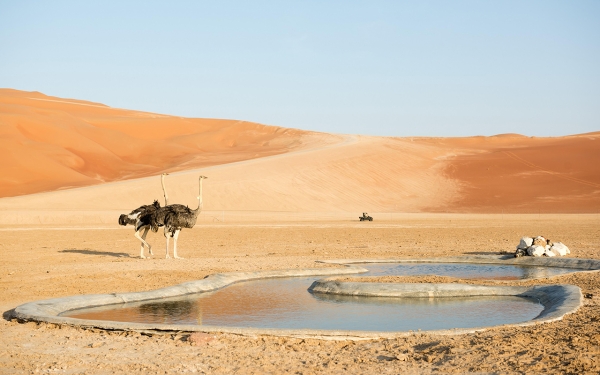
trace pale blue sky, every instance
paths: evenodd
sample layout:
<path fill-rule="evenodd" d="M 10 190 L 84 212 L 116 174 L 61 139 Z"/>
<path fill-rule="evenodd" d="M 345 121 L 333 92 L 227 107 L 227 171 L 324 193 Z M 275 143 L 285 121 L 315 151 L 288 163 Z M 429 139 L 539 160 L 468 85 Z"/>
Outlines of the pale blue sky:
<path fill-rule="evenodd" d="M 394 136 L 443 136 L 488 135 L 511 132 L 540 136 L 566 135 L 600 130 L 600 1 L 202 1 L 0 1 L 0 86 L 104 103 L 110 106 L 190 117 L 228 118 L 317 131 Z"/>

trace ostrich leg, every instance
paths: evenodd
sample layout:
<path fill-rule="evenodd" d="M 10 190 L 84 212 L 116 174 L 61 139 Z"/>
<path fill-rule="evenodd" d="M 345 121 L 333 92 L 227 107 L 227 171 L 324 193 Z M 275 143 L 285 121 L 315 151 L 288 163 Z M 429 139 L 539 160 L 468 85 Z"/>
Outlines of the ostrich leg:
<path fill-rule="evenodd" d="M 150 228 L 151 227 L 147 226 L 144 231 L 144 232 L 141 237 L 145 241 Z M 152 246 L 148 243 L 146 242 L 148 248 L 149 254 L 149 255 L 153 255 Z M 142 247 L 142 252 L 143 250 L 143 245 Z"/>
<path fill-rule="evenodd" d="M 177 253 L 177 242 L 178 236 L 180 232 L 180 230 L 176 230 L 173 234 L 174 242 L 174 246 L 173 244 L 174 250 L 174 258 L 179 259 L 185 259 L 183 258 L 178 256 Z"/>
<path fill-rule="evenodd" d="M 143 227 L 145 228 L 140 228 L 135 232 L 134 236 L 137 238 L 141 241 L 141 247 L 140 258 L 144 259 L 145 258 L 144 253 L 144 245 L 148 247 L 150 254 L 152 254 L 151 247 L 145 240 L 147 234 L 149 229 L 149 227 Z M 144 232 L 142 236 L 140 236 L 140 231 L 141 233 L 142 229 L 144 229 Z"/>
<path fill-rule="evenodd" d="M 169 251 L 169 239 L 171 235 L 170 231 L 169 233 L 166 227 L 165 228 L 164 233 L 166 240 L 166 257 L 164 258 L 168 259 L 170 258 Z"/>
<path fill-rule="evenodd" d="M 145 241 L 148 232 L 150 228 L 151 227 L 146 227 L 146 228 L 142 237 Z M 149 255 L 154 255 L 152 250 L 152 246 L 151 245 L 147 243 L 148 247 Z"/>

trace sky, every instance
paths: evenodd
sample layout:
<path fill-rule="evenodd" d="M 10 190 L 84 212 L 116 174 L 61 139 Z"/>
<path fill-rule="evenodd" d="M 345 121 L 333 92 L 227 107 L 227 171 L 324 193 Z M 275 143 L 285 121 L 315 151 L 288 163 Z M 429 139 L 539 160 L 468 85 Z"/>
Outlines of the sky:
<path fill-rule="evenodd" d="M 532 136 L 555 136 L 600 131 L 600 1 L 522 1 L 342 1 L 110 1 L 55 1 L 0 0 L 0 87 L 39 92 L 53 96 L 98 102 L 115 107 L 188 117 L 237 119 L 272 125 L 333 133 L 390 136 L 462 136 L 516 133 Z"/>

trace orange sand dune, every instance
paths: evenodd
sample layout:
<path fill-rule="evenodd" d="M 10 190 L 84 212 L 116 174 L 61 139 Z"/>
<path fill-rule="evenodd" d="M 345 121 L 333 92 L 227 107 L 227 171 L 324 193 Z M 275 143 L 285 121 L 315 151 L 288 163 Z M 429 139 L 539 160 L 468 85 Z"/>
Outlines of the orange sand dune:
<path fill-rule="evenodd" d="M 3 151 L 4 160 L 0 167 L 0 196 L 13 196 L 139 177 L 190 167 L 219 164 L 285 152 L 291 147 L 298 147 L 305 132 L 233 120 L 191 119 L 111 108 L 97 103 L 51 97 L 35 92 L 25 92 L 8 89 L 0 89 L 0 147 Z"/>
<path fill-rule="evenodd" d="M 29 217 L 44 222 L 36 212 L 63 212 L 65 220 L 77 221 L 75 212 L 104 212 L 110 222 L 116 211 L 127 211 L 162 197 L 159 174 L 165 171 L 172 172 L 167 180 L 170 202 L 197 205 L 198 174 L 210 176 L 204 186 L 204 210 L 213 211 L 352 212 L 385 212 L 600 213 L 600 133 L 551 138 L 538 138 L 507 134 L 491 137 L 440 138 L 398 138 L 324 134 L 230 120 L 191 119 L 111 108 L 100 104 L 50 97 L 41 94 L 0 89 L 0 143 L 6 157 L 1 167 L 0 208 L 0 222 L 10 222 L 10 215 L 32 213 Z"/>
<path fill-rule="evenodd" d="M 465 152 L 448 160 L 445 175 L 460 183 L 460 193 L 447 208 L 455 212 L 495 212 L 538 213 L 551 212 L 574 213 L 600 213 L 600 132 L 565 137 L 545 138 L 516 136 L 490 137 L 476 137 L 446 141 L 452 147 L 462 146 L 466 148 Z"/>

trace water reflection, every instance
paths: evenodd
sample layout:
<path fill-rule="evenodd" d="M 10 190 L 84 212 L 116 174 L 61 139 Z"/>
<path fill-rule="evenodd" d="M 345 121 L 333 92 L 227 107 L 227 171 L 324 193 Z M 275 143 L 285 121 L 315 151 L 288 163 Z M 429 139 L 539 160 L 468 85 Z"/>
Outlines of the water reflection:
<path fill-rule="evenodd" d="M 190 300 L 186 299 L 179 299 L 181 300 L 167 301 L 159 301 L 146 303 L 142 304 L 137 307 L 138 311 L 135 313 L 145 316 L 151 317 L 154 323 L 172 324 L 190 317 L 197 316 L 199 320 L 198 324 L 201 324 L 202 313 L 198 309 L 197 304 Z"/>

